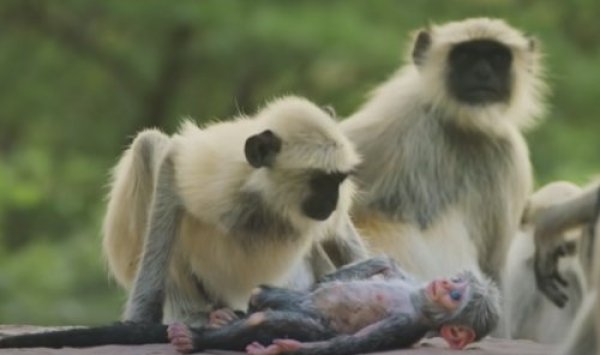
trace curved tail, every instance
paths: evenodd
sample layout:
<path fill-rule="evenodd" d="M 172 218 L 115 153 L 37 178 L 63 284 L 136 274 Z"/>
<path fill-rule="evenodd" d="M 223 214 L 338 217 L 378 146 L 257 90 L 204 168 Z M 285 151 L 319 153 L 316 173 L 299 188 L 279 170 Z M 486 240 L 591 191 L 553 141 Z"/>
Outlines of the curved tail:
<path fill-rule="evenodd" d="M 88 347 L 113 344 L 126 345 L 151 344 L 154 343 L 168 343 L 167 330 L 167 326 L 162 324 L 146 324 L 118 323 L 113 325 L 85 328 L 81 328 L 11 336 L 0 339 L 0 348 L 19 348 L 42 347 L 54 348 L 71 347 Z"/>

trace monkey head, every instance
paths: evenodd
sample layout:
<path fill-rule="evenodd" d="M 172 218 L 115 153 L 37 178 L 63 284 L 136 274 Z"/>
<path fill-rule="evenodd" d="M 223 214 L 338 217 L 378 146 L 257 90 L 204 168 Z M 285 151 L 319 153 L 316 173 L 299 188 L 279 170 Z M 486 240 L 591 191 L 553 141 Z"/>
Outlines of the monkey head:
<path fill-rule="evenodd" d="M 247 162 L 255 169 L 262 169 L 264 180 L 276 182 L 270 186 L 280 186 L 284 191 L 276 196 L 285 203 L 295 201 L 300 214 L 312 220 L 323 221 L 329 218 L 336 209 L 347 211 L 354 188 L 347 178 L 359 162 L 358 156 L 349 140 L 342 134 L 333 118 L 326 111 L 302 99 L 289 97 L 275 102 L 262 111 L 259 118 L 263 120 L 267 129 L 251 136 L 246 140 L 244 151 Z M 281 211 L 290 210 L 289 204 L 281 207 Z"/>
<path fill-rule="evenodd" d="M 424 85 L 423 90 L 431 94 L 430 103 L 432 108 L 445 110 L 444 114 L 464 124 L 479 125 L 482 118 L 489 117 L 489 124 L 498 124 L 497 120 L 503 118 L 519 126 L 527 127 L 533 123 L 533 119 L 543 114 L 543 99 L 546 89 L 541 77 L 542 68 L 540 61 L 539 44 L 532 38 L 524 35 L 501 20 L 485 18 L 473 18 L 462 21 L 449 23 L 420 30 L 415 37 L 412 52 L 412 60 L 423 80 Z M 474 120 L 478 122 L 470 122 L 469 117 Z"/>
<path fill-rule="evenodd" d="M 423 312 L 425 316 L 438 330 L 440 334 L 452 348 L 461 349 L 470 343 L 480 339 L 490 333 L 498 323 L 500 310 L 499 301 L 499 292 L 496 286 L 490 281 L 486 279 L 482 280 L 469 271 L 465 271 L 451 278 L 440 278 L 432 281 L 425 286 L 423 292 L 424 297 L 423 306 Z"/>

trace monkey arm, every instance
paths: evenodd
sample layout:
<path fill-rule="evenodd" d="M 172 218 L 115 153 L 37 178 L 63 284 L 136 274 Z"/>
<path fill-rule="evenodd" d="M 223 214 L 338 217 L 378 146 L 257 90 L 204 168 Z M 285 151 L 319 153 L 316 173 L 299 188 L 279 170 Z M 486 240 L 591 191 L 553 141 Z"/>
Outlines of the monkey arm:
<path fill-rule="evenodd" d="M 341 239 L 340 243 L 340 260 L 343 265 L 360 260 L 366 259 L 368 255 L 367 249 L 362 239 L 356 230 L 348 214 L 343 216 L 343 222 L 340 228 L 338 239 Z"/>
<path fill-rule="evenodd" d="M 424 337 L 430 328 L 417 323 L 407 314 L 394 314 L 376 323 L 370 325 L 364 328 L 352 335 L 341 335 L 325 341 L 302 343 L 300 348 L 289 353 L 297 355 L 355 354 L 386 350 L 406 348 L 411 346 Z"/>
<path fill-rule="evenodd" d="M 541 212 L 535 222 L 536 226 L 535 235 L 536 244 L 544 243 L 549 238 L 556 237 L 566 230 L 578 226 L 582 224 L 591 222 L 594 216 L 595 206 L 600 202 L 600 189 L 596 188 L 585 192 L 578 196 L 563 203 L 552 206 Z"/>
<path fill-rule="evenodd" d="M 139 322 L 162 322 L 166 281 L 171 252 L 178 230 L 182 213 L 181 201 L 176 191 L 174 162 L 168 154 L 160 164 L 153 195 L 147 231 L 144 240 L 144 247 L 142 259 L 140 263 L 133 288 L 129 295 L 125 316 L 128 321 Z"/>
<path fill-rule="evenodd" d="M 561 246 L 565 244 L 561 240 L 562 233 L 571 228 L 592 222 L 596 212 L 600 207 L 600 188 L 595 188 L 585 192 L 578 196 L 563 203 L 552 206 L 541 212 L 535 221 L 535 246 L 534 265 L 537 287 L 552 301 L 559 307 L 563 307 L 567 299 L 565 292 L 560 289 L 560 285 L 567 286 L 566 282 L 558 271 L 558 260 L 567 253 Z"/>
<path fill-rule="evenodd" d="M 348 215 L 344 215 L 337 228 L 331 231 L 329 235 L 321 243 L 330 259 L 337 268 L 357 261 L 366 259 L 369 255 L 366 247 L 362 239 L 356 230 L 350 218 Z M 317 276 L 317 280 L 322 274 Z"/>
<path fill-rule="evenodd" d="M 413 278 L 404 271 L 396 264 L 394 260 L 389 257 L 383 256 L 378 256 L 356 263 L 345 266 L 330 274 L 324 276 L 317 282 L 320 283 L 335 281 L 345 281 L 367 279 L 379 274 L 383 276 L 387 279 L 401 279 L 409 281 Z"/>
<path fill-rule="evenodd" d="M 336 268 L 331 259 L 328 255 L 321 243 L 314 243 L 308 256 L 310 265 L 312 266 L 313 275 L 315 280 L 317 280 L 324 275 L 328 274 L 334 271 Z"/>

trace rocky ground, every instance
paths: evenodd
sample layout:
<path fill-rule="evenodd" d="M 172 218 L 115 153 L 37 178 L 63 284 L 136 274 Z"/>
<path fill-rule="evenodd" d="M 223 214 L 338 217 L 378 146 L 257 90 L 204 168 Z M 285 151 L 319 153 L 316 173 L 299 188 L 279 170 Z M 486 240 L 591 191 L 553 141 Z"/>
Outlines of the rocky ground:
<path fill-rule="evenodd" d="M 0 354 L 35 355 L 119 355 L 156 355 L 160 354 L 173 355 L 178 355 L 168 344 L 151 344 L 142 346 L 118 346 L 114 345 L 80 349 L 69 348 L 59 349 L 38 348 L 30 349 L 0 349 Z M 548 345 L 543 345 L 524 340 L 505 340 L 488 338 L 481 342 L 471 344 L 464 354 L 473 355 L 549 355 L 555 352 L 556 348 Z M 433 338 L 422 341 L 416 348 L 399 351 L 382 352 L 376 354 L 396 355 L 436 355 L 455 354 L 459 352 L 448 349 L 441 338 Z M 55 329 L 53 328 L 18 325 L 0 325 L 0 337 L 37 331 Z M 222 351 L 210 351 L 201 354 L 226 355 L 241 354 L 241 353 Z"/>

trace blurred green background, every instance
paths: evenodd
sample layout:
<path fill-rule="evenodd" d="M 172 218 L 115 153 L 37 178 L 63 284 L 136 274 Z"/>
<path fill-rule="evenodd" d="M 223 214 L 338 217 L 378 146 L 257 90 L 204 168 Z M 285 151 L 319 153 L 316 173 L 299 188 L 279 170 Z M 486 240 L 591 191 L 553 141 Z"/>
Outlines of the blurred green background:
<path fill-rule="evenodd" d="M 288 93 L 302 94 L 323 105 L 333 105 L 341 118 L 354 111 L 373 87 L 388 77 L 402 61 L 409 31 L 429 23 L 485 15 L 505 18 L 512 24 L 540 38 L 547 54 L 548 78 L 553 90 L 550 113 L 544 123 L 527 135 L 538 185 L 559 178 L 584 184 L 600 170 L 600 4 L 597 0 L 329 1 L 130 1 L 118 0 L 90 1 L 72 0 L 54 1 L 2 0 L 0 8 L 0 323 L 61 324 L 94 324 L 118 319 L 125 295 L 107 275 L 101 258 L 100 227 L 107 191 L 108 171 L 136 132 L 145 127 L 158 126 L 171 134 L 182 117 L 189 116 L 199 120 L 229 117 L 238 112 L 252 113 L 266 100 Z"/>

